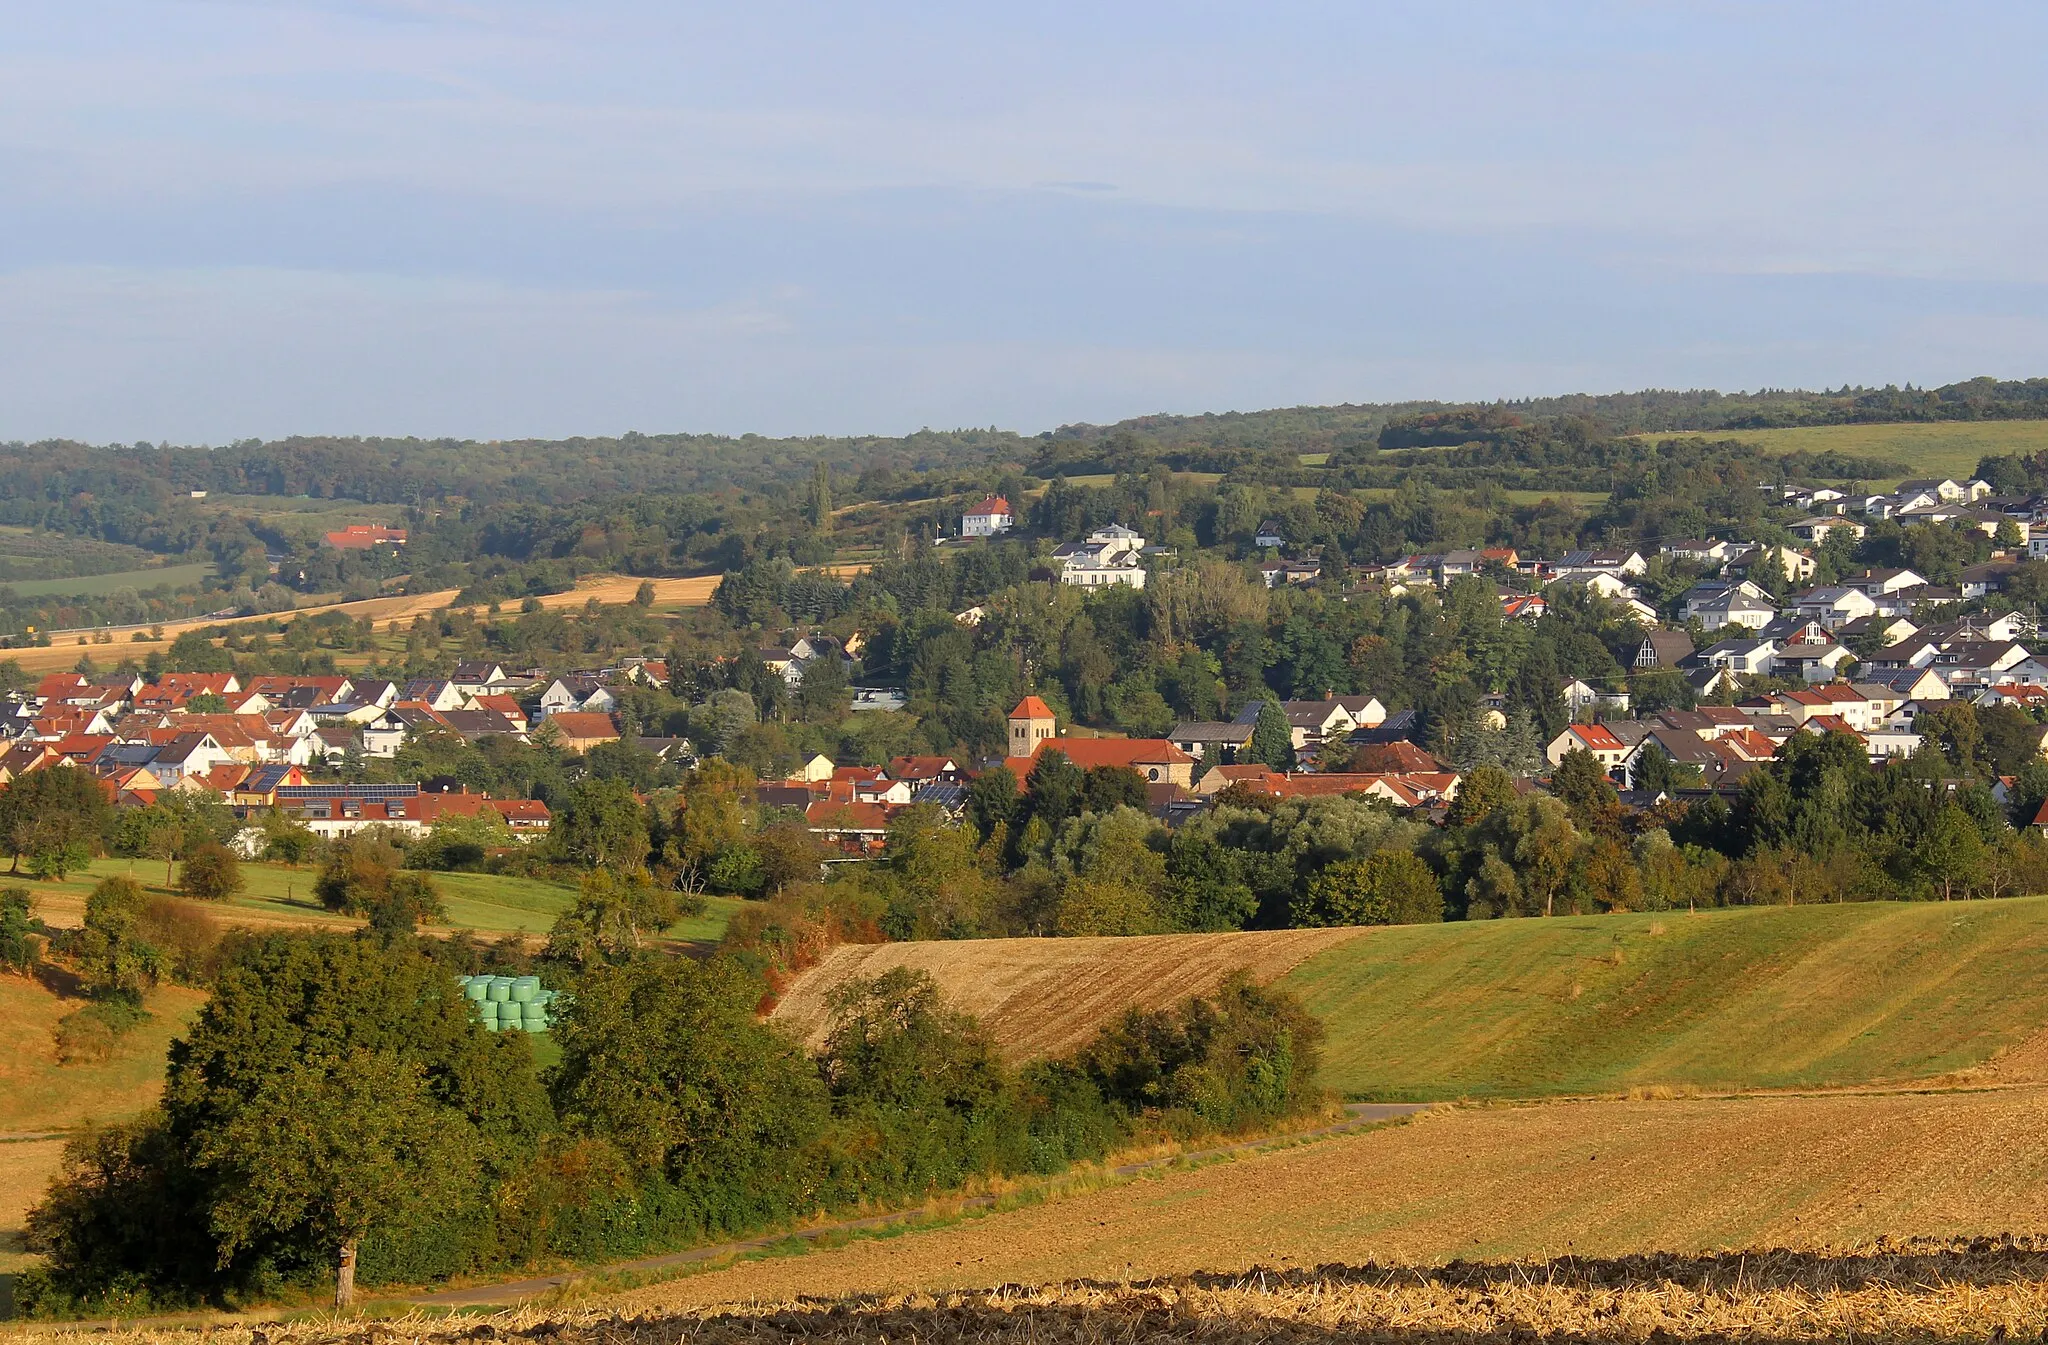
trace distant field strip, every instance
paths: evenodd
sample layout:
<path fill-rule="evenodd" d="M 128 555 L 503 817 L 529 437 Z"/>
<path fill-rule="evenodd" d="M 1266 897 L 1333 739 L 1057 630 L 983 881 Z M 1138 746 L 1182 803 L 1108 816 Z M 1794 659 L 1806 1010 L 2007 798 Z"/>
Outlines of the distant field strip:
<path fill-rule="evenodd" d="M 904 967 L 927 971 L 938 981 L 949 1005 L 979 1017 L 1007 1058 L 1021 1060 L 1060 1055 L 1081 1045 L 1131 1007 L 1161 1008 L 1212 991 L 1239 970 L 1258 982 L 1269 982 L 1312 955 L 1367 934 L 1358 928 L 1231 934 L 1186 934 L 1126 938 L 1006 939 L 840 946 L 795 982 L 772 1015 L 816 1046 L 827 1030 L 829 994 L 846 981 Z"/>
<path fill-rule="evenodd" d="M 1410 1100 L 1597 1092 L 1660 1084 L 1715 1088 L 1825 1085 L 1922 1078 L 1976 1066 L 2048 1029 L 2048 897 L 1950 904 L 1882 903 L 1397 927 L 1319 953 L 1282 978 L 1328 1026 L 1325 1081 L 1349 1097 Z"/>
<path fill-rule="evenodd" d="M 125 588 L 141 592 L 161 586 L 186 587 L 198 585 L 212 570 L 211 562 L 201 562 L 122 571 L 81 577 L 24 580 L 3 584 L 22 597 L 69 596 L 104 596 Z"/>

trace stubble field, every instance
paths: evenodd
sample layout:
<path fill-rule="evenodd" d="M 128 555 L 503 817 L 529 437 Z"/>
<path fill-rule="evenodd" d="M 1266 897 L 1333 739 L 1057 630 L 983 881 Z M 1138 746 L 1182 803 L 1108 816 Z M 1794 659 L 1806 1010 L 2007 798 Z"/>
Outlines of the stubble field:
<path fill-rule="evenodd" d="M 1113 938 L 1029 938 L 839 946 L 795 982 L 772 1015 L 815 1049 L 828 1027 L 830 993 L 846 981 L 904 967 L 928 972 L 939 982 L 950 1006 L 979 1018 L 1006 1057 L 1021 1061 L 1070 1053 L 1132 1007 L 1160 1008 L 1211 992 L 1233 973 L 1243 972 L 1258 984 L 1273 981 L 1312 956 L 1367 934 L 1360 928 L 1342 928 L 1213 935 L 1167 935 Z"/>

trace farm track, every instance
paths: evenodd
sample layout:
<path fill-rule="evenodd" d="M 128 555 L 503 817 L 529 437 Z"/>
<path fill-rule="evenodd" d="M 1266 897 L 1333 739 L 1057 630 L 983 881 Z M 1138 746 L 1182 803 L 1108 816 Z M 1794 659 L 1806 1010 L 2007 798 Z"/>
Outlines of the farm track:
<path fill-rule="evenodd" d="M 1260 984 L 1275 980 L 1315 954 L 1368 933 L 1356 928 L 1110 938 L 1002 939 L 838 946 L 790 986 L 772 1014 L 816 1049 L 828 1027 L 830 993 L 846 981 L 904 967 L 931 972 L 952 1008 L 974 1015 L 990 1033 L 1001 1053 L 1015 1061 L 1060 1055 L 1079 1047 L 1130 1008 L 1162 1008 L 1214 990 L 1234 973 L 1243 972 Z"/>

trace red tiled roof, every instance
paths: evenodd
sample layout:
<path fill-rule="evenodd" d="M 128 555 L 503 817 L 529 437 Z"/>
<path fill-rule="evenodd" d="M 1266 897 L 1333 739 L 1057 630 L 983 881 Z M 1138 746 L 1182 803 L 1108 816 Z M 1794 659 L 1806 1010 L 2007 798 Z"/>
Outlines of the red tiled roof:
<path fill-rule="evenodd" d="M 1008 719 L 1055 719 L 1053 711 L 1036 695 L 1027 695 L 1009 712 Z"/>
<path fill-rule="evenodd" d="M 1626 744 L 1610 730 L 1600 724 L 1573 724 L 1569 731 L 1590 749 L 1611 751 L 1626 750 Z"/>

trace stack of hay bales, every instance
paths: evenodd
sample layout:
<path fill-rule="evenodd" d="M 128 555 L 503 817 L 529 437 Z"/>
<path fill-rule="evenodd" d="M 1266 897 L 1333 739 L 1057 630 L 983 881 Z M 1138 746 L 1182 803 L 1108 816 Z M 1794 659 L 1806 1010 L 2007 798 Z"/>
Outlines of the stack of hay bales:
<path fill-rule="evenodd" d="M 547 1031 L 553 1024 L 552 1007 L 557 998 L 557 992 L 543 988 L 536 976 L 477 975 L 457 977 L 458 985 L 487 1030 L 538 1033 Z"/>

